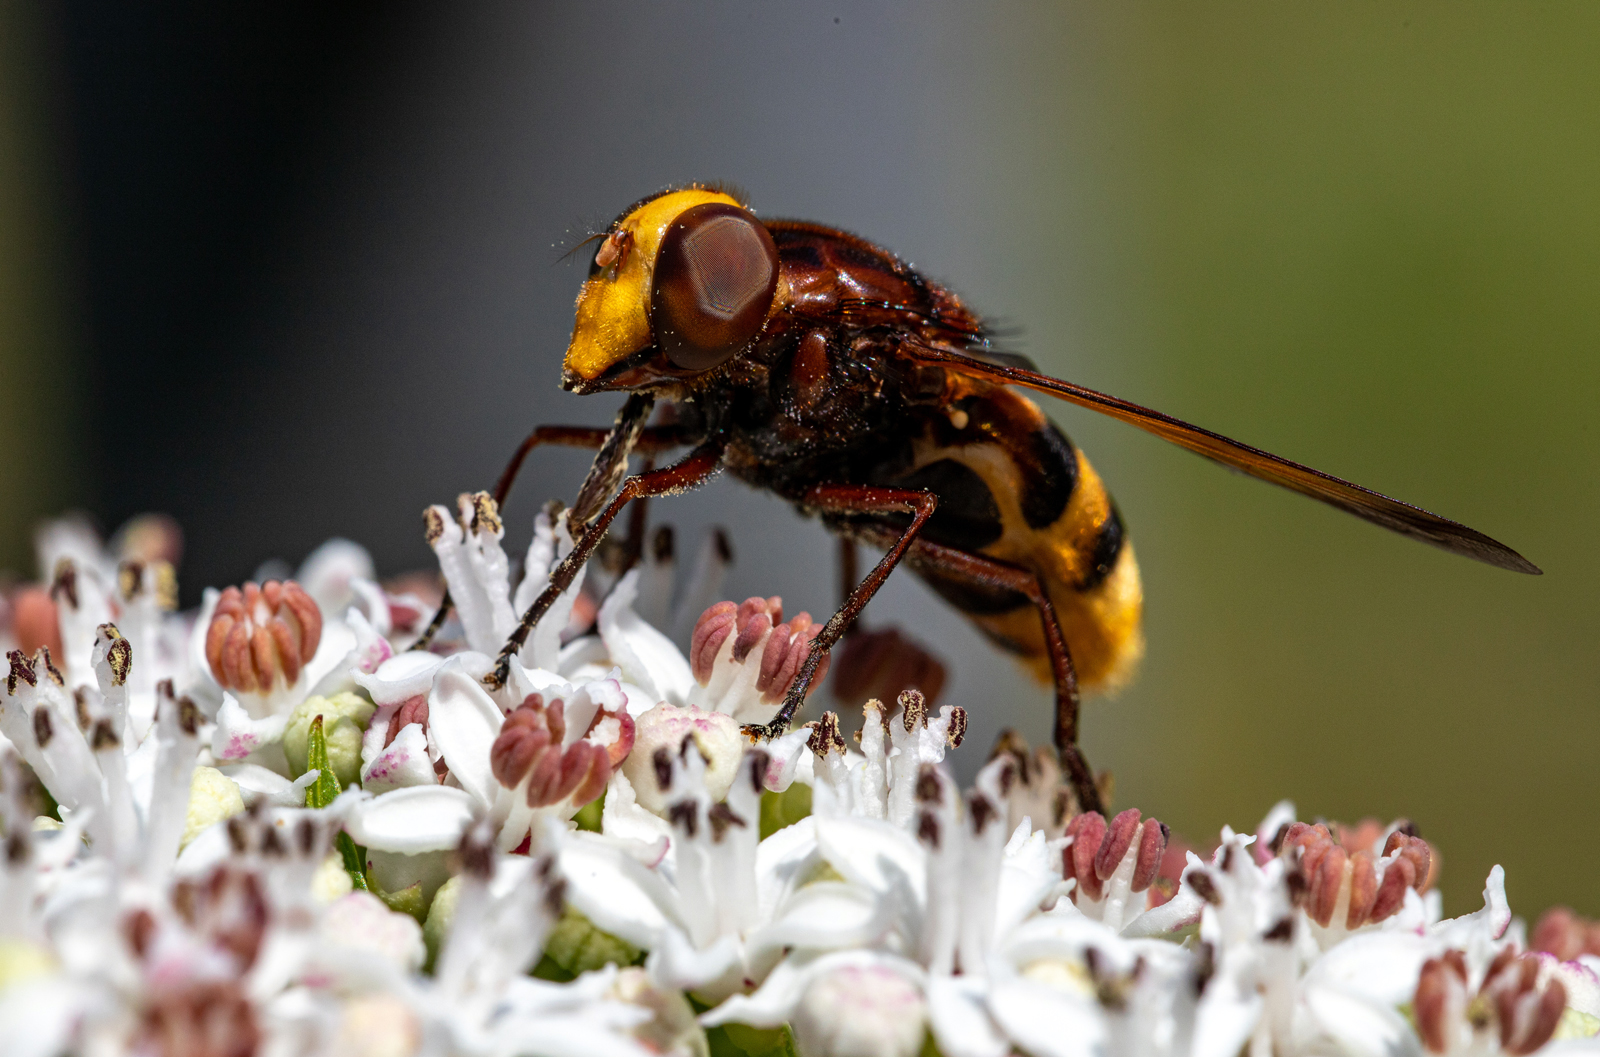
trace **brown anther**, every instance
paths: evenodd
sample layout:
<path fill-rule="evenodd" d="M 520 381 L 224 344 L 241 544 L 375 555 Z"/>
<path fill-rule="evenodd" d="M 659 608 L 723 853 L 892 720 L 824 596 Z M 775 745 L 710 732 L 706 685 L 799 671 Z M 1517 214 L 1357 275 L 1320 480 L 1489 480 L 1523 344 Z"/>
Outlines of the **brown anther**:
<path fill-rule="evenodd" d="M 242 588 L 226 588 L 218 602 L 206 638 L 205 653 L 214 677 L 222 687 L 238 692 L 266 694 L 280 684 L 292 687 L 298 680 L 305 664 L 313 657 L 321 638 L 322 618 L 316 603 L 294 582 L 269 581 L 261 587 L 249 582 Z"/>
<path fill-rule="evenodd" d="M 50 591 L 50 597 L 59 604 L 64 601 L 68 606 L 74 609 L 79 608 L 79 601 L 76 566 L 71 558 L 63 556 L 57 560 L 52 576 Z"/>
<path fill-rule="evenodd" d="M 15 696 L 19 682 L 24 682 L 31 686 L 37 686 L 38 681 L 37 674 L 27 656 L 20 650 L 12 650 L 7 653 L 7 658 L 10 666 L 7 681 L 8 694 Z"/>
<path fill-rule="evenodd" d="M 1073 818 L 1067 827 L 1066 835 L 1073 838 L 1072 844 L 1063 851 L 1064 877 L 1076 878 L 1080 890 L 1090 901 L 1097 901 L 1102 897 L 1103 886 L 1095 870 L 1095 859 L 1107 832 L 1106 820 L 1097 812 L 1085 812 Z"/>
<path fill-rule="evenodd" d="M 921 692 L 930 706 L 939 698 L 947 678 L 946 668 L 931 651 L 894 627 L 870 630 L 859 627 L 836 648 L 837 661 L 834 671 L 834 693 L 839 698 L 852 701 L 870 698 L 893 700 L 906 689 L 915 689 Z"/>
<path fill-rule="evenodd" d="M 316 846 L 317 826 L 310 818 L 302 817 L 296 828 L 295 835 L 297 850 L 301 857 L 310 857 Z"/>
<path fill-rule="evenodd" d="M 63 675 L 53 663 L 51 652 L 47 647 L 42 647 L 34 654 L 33 663 L 35 671 L 42 671 L 44 677 L 57 686 L 65 686 L 65 681 Z"/>
<path fill-rule="evenodd" d="M 486 531 L 492 534 L 503 533 L 503 524 L 499 516 L 498 507 L 493 498 L 488 492 L 480 491 L 472 494 L 464 494 L 458 498 L 459 508 L 467 518 L 463 527 L 469 532 Z"/>
<path fill-rule="evenodd" d="M 1153 818 L 1144 821 L 1140 837 L 1139 850 L 1131 887 L 1133 892 L 1141 892 L 1148 888 L 1158 877 L 1171 833 L 1167 826 Z"/>
<path fill-rule="evenodd" d="M 78 687 L 73 690 L 73 697 L 76 720 L 80 731 L 87 733 L 92 723 L 92 719 L 88 705 L 88 692 L 86 687 Z"/>
<path fill-rule="evenodd" d="M 964 739 L 968 724 L 968 717 L 965 709 L 958 706 L 952 708 L 949 714 L 949 724 L 946 736 L 947 745 L 952 750 L 958 748 Z"/>
<path fill-rule="evenodd" d="M 1127 809 L 1114 817 L 1094 859 L 1094 868 L 1096 876 L 1103 881 L 1110 878 L 1132 845 L 1140 825 L 1140 812 L 1136 809 Z"/>
<path fill-rule="evenodd" d="M 111 638 L 106 648 L 106 659 L 112 678 L 113 685 L 118 686 L 124 685 L 130 673 L 133 659 L 131 642 L 112 624 L 101 624 L 98 630 Z"/>
<path fill-rule="evenodd" d="M 1209 904 L 1220 907 L 1222 900 L 1213 880 L 1208 872 L 1202 869 L 1196 869 L 1183 876 L 1180 883 L 1187 883 L 1196 894 Z"/>
<path fill-rule="evenodd" d="M 926 699 L 922 693 L 915 689 L 907 689 L 898 695 L 897 702 L 901 709 L 904 728 L 908 733 L 913 733 L 918 729 L 926 727 L 928 714 Z"/>
<path fill-rule="evenodd" d="M 845 743 L 840 731 L 838 715 L 832 711 L 826 711 L 811 725 L 812 731 L 807 747 L 819 758 L 824 758 L 831 752 L 838 752 L 842 754 L 845 748 Z"/>
<path fill-rule="evenodd" d="M 917 833 L 919 840 L 935 850 L 939 848 L 941 837 L 940 824 L 936 815 L 930 811 L 919 812 Z"/>
<path fill-rule="evenodd" d="M 1347 857 L 1342 848 L 1330 845 L 1316 861 L 1314 869 L 1306 871 L 1309 885 L 1308 915 L 1321 926 L 1327 927 L 1330 923 L 1344 878 Z"/>
<path fill-rule="evenodd" d="M 698 828 L 698 813 L 694 802 L 686 800 L 671 804 L 668 811 L 668 821 L 673 825 L 683 830 L 688 838 L 692 839 L 696 836 Z"/>
<path fill-rule="evenodd" d="M 32 722 L 35 739 L 41 750 L 47 747 L 53 736 L 53 729 L 48 707 L 39 707 L 33 713 Z"/>
<path fill-rule="evenodd" d="M 919 803 L 928 804 L 936 804 L 942 800 L 941 785 L 938 779 L 937 768 L 932 764 L 925 763 L 920 766 L 915 787 L 915 798 Z"/>
<path fill-rule="evenodd" d="M 153 938 L 158 926 L 154 917 L 148 910 L 141 907 L 131 911 L 123 921 L 123 932 L 126 942 L 136 958 L 142 960 L 146 958 L 150 950 Z"/>
<path fill-rule="evenodd" d="M 1346 918 L 1346 928 L 1355 929 L 1367 923 L 1375 906 L 1378 889 L 1378 883 L 1374 859 L 1369 851 L 1358 851 L 1351 856 L 1350 896 Z"/>
<path fill-rule="evenodd" d="M 1216 966 L 1215 947 L 1211 942 L 1202 942 L 1198 946 L 1193 964 L 1194 968 L 1193 986 L 1195 997 L 1202 995 L 1215 973 Z"/>
<path fill-rule="evenodd" d="M 980 793 L 973 793 L 968 804 L 974 834 L 980 834 L 993 822 L 999 818 L 999 812 L 990 800 Z"/>
<path fill-rule="evenodd" d="M 771 762 L 771 756 L 765 750 L 757 748 L 749 751 L 746 756 L 745 763 L 754 793 L 759 796 L 765 792 L 765 776 Z"/>
<path fill-rule="evenodd" d="M 711 825 L 713 843 L 721 843 L 729 827 L 748 828 L 746 820 L 739 816 L 723 801 L 713 805 L 708 814 L 708 820 Z"/>
<path fill-rule="evenodd" d="M 493 873 L 494 853 L 493 831 L 481 823 L 468 827 L 457 847 L 456 856 L 461 872 L 480 881 L 487 881 Z"/>
<path fill-rule="evenodd" d="M 1289 942 L 1292 937 L 1293 923 L 1292 915 L 1281 918 L 1269 929 L 1263 935 L 1263 939 L 1270 942 Z"/>
<path fill-rule="evenodd" d="M 425 541 L 431 548 L 443 536 L 445 524 L 444 518 L 436 507 L 430 506 L 424 510 L 423 514 L 425 525 Z"/>
<path fill-rule="evenodd" d="M 92 750 L 96 752 L 119 748 L 120 744 L 120 739 L 115 732 L 110 721 L 103 719 L 94 724 L 93 732 L 90 741 Z"/>
<path fill-rule="evenodd" d="M 652 755 L 652 764 L 658 788 L 663 793 L 670 791 L 672 784 L 673 771 L 672 766 L 672 753 L 665 747 L 658 747 Z"/>

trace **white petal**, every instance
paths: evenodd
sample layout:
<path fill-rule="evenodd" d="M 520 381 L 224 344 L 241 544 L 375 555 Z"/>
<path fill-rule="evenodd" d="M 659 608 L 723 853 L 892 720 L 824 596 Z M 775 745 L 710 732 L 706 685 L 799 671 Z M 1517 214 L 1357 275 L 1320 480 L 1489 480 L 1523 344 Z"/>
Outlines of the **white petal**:
<path fill-rule="evenodd" d="M 600 928 L 636 946 L 654 948 L 669 924 L 682 929 L 677 906 L 678 898 L 662 877 L 615 847 L 588 839 L 591 835 L 580 831 L 566 834 L 561 841 L 558 860 L 562 874 L 568 881 L 567 896 L 571 904 Z"/>
<path fill-rule="evenodd" d="M 253 719 L 231 694 L 226 694 L 218 714 L 210 748 L 217 761 L 235 761 L 243 759 L 264 746 L 280 741 L 288 718 L 284 715 L 272 716 L 258 720 Z"/>
<path fill-rule="evenodd" d="M 813 957 L 798 954 L 785 958 L 753 994 L 735 995 L 700 1017 L 701 1025 L 709 1027 L 734 1022 L 765 1028 L 776 1027 L 789 1021 L 812 981 L 821 975 L 845 967 L 881 968 L 899 973 L 920 986 L 925 985 L 927 977 L 921 967 L 895 955 L 862 950 L 827 953 Z"/>
<path fill-rule="evenodd" d="M 1504 869 L 1496 864 L 1487 877 L 1484 892 L 1485 906 L 1477 912 L 1439 923 L 1432 931 L 1432 936 L 1449 946 L 1467 948 L 1481 947 L 1502 937 L 1509 926 L 1512 918 L 1504 887 Z"/>
<path fill-rule="evenodd" d="M 1370 932 L 1353 936 L 1331 948 L 1312 965 L 1306 976 L 1307 986 L 1328 986 L 1353 997 L 1392 1007 L 1412 1000 L 1423 962 L 1436 951 L 1436 945 L 1418 935 L 1396 932 Z"/>
<path fill-rule="evenodd" d="M 814 882 L 796 891 L 783 907 L 777 920 L 751 933 L 749 944 L 753 951 L 775 950 L 787 947 L 802 949 L 834 949 L 875 945 L 887 931 L 890 917 L 885 906 L 869 892 L 856 886 L 835 882 Z"/>
<path fill-rule="evenodd" d="M 1404 1017 L 1391 1006 L 1366 1000 L 1330 987 L 1308 987 L 1304 995 L 1307 1007 L 1324 1032 L 1338 1042 L 1340 1050 L 1349 1057 L 1406 1057 L 1422 1053 L 1419 1041 Z"/>
<path fill-rule="evenodd" d="M 357 843 L 381 850 L 410 854 L 455 848 L 474 816 L 474 798 L 465 791 L 440 785 L 396 789 L 356 805 L 347 816 L 346 828 Z"/>
<path fill-rule="evenodd" d="M 652 980 L 659 985 L 681 990 L 726 994 L 738 989 L 742 982 L 741 946 L 736 937 L 729 935 L 722 936 L 704 950 L 696 950 L 683 932 L 675 928 L 667 928 L 647 964 Z"/>
<path fill-rule="evenodd" d="M 926 994 L 930 1024 L 940 1053 L 948 1057 L 1001 1057 L 1010 1052 L 1010 1044 L 991 1019 L 985 1007 L 982 981 L 972 977 L 949 977 L 934 975 L 928 979 Z"/>
<path fill-rule="evenodd" d="M 990 987 L 989 1007 L 996 1021 L 1011 1040 L 1034 1057 L 1090 1057 L 1106 1052 L 1107 1038 L 1105 1015 L 1093 1000 L 1019 976 L 1009 976 Z"/>
<path fill-rule="evenodd" d="M 775 792 L 783 792 L 805 771 L 811 770 L 810 752 L 808 745 L 812 732 L 809 727 L 801 726 L 768 743 L 765 747 L 770 759 L 763 781 L 764 787 Z"/>
<path fill-rule="evenodd" d="M 880 820 L 843 816 L 832 818 L 817 818 L 816 836 L 819 849 L 829 864 L 848 880 L 865 886 L 881 894 L 905 891 L 914 896 L 919 906 L 925 898 L 926 870 L 922 850 L 913 836 L 899 827 Z"/>
<path fill-rule="evenodd" d="M 484 808 L 494 804 L 500 787 L 490 770 L 490 750 L 504 722 L 504 715 L 475 676 L 466 673 L 456 658 L 451 658 L 437 671 L 429 699 L 429 725 L 434 741 L 450 769 L 451 774 Z"/>
<path fill-rule="evenodd" d="M 1219 975 L 1213 978 L 1197 1008 L 1191 1057 L 1237 1057 L 1254 1031 L 1263 1007 L 1263 997 L 1253 990 L 1242 992 L 1229 977 Z"/>
<path fill-rule="evenodd" d="M 1006 847 L 1000 873 L 995 906 L 994 936 L 1003 936 L 1023 920 L 1037 911 L 1040 904 L 1061 882 L 1059 853 L 1051 862 L 1046 835 L 1043 831 L 1029 832 L 1030 824 L 1026 821 L 1016 829 Z"/>
<path fill-rule="evenodd" d="M 53 1057 L 67 1051 L 73 1029 L 83 1012 L 80 1007 L 81 999 L 88 997 L 87 990 L 74 986 L 66 976 L 54 976 L 14 984 L 0 991 L 0 1024 L 5 1025 L 5 1051 L 8 1057 Z"/>
<path fill-rule="evenodd" d="M 635 613 L 631 605 L 638 592 L 639 569 L 634 568 L 616 585 L 602 606 L 598 616 L 599 630 L 612 662 L 620 666 L 626 679 L 662 700 L 682 705 L 695 684 L 688 662 L 670 639 Z"/>
<path fill-rule="evenodd" d="M 816 816 L 807 816 L 794 824 L 779 830 L 759 843 L 756 854 L 756 873 L 758 896 L 758 920 L 769 920 L 789 893 L 813 874 L 821 860 L 816 841 Z"/>
<path fill-rule="evenodd" d="M 672 832 L 671 827 L 664 819 L 638 806 L 632 784 L 621 769 L 613 772 L 604 800 L 601 825 L 603 834 L 612 838 L 636 842 L 642 847 L 656 849 L 655 857 L 646 864 L 653 865 L 666 855 Z"/>
<path fill-rule="evenodd" d="M 222 773 L 234 781 L 243 792 L 264 795 L 274 806 L 301 807 L 305 806 L 305 789 L 314 782 L 320 771 L 309 771 L 292 782 L 280 774 L 255 764 L 242 763 L 221 767 Z"/>
<path fill-rule="evenodd" d="M 411 651 L 407 650 L 383 662 L 371 676 L 361 672 L 352 673 L 354 680 L 366 690 L 377 705 L 396 704 L 409 698 L 427 694 L 431 688 L 435 673 L 444 663 L 445 659 L 424 651 Z"/>
<path fill-rule="evenodd" d="M 352 581 L 358 578 L 370 580 L 375 576 L 375 569 L 369 553 L 358 544 L 347 539 L 335 537 L 328 540 L 315 549 L 301 564 L 295 575 L 296 580 L 318 605 L 326 619 L 339 619 L 352 600 Z"/>
<path fill-rule="evenodd" d="M 404 787 L 436 785 L 438 781 L 433 762 L 428 753 L 427 737 L 420 723 L 410 723 L 401 729 L 388 747 L 382 749 L 362 771 L 361 778 L 363 788 L 377 794 Z"/>

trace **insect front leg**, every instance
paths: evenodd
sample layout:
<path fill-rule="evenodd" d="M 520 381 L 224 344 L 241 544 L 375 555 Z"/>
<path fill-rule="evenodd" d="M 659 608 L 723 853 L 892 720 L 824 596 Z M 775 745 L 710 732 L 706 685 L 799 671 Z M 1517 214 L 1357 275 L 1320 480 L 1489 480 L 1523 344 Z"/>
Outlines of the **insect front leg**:
<path fill-rule="evenodd" d="M 911 513 L 912 519 L 868 576 L 851 590 L 843 604 L 811 642 L 811 652 L 795 678 L 777 714 L 768 724 L 747 726 L 744 733 L 755 738 L 774 738 L 785 732 L 794 714 L 801 705 L 823 657 L 837 643 L 901 560 L 937 507 L 939 498 L 930 491 L 875 486 L 826 484 L 816 486 L 807 493 L 802 506 L 824 513 L 876 514 L 898 512 Z"/>
<path fill-rule="evenodd" d="M 536 428 L 521 443 L 508 461 L 496 484 L 493 495 L 497 507 L 502 509 L 524 462 L 533 448 L 544 445 L 601 451 L 616 432 L 616 428 L 557 425 L 545 425 Z M 681 432 L 676 426 L 658 426 L 641 429 L 632 450 L 648 456 L 681 445 L 683 441 Z M 427 650 L 453 608 L 447 589 L 432 619 L 422 634 L 408 649 L 417 651 Z"/>
<path fill-rule="evenodd" d="M 1071 780 L 1081 811 L 1104 811 L 1098 788 L 1078 745 L 1079 723 L 1079 695 L 1076 675 L 1069 650 L 1052 603 L 1037 573 L 1030 569 L 986 556 L 918 539 L 913 546 L 912 561 L 919 567 L 947 575 L 960 577 L 980 586 L 1012 590 L 1026 596 L 1039 612 L 1055 685 L 1056 707 L 1053 737 L 1063 769 Z"/>
<path fill-rule="evenodd" d="M 524 644 L 531 631 L 555 601 L 572 583 L 578 571 L 588 559 L 622 508 L 634 499 L 675 494 L 697 487 L 720 468 L 725 442 L 720 436 L 703 444 L 676 464 L 629 477 L 624 481 L 618 494 L 584 530 L 565 559 L 551 572 L 549 584 L 527 609 L 498 656 L 495 667 L 482 681 L 491 691 L 501 688 L 509 677 L 511 659 Z"/>

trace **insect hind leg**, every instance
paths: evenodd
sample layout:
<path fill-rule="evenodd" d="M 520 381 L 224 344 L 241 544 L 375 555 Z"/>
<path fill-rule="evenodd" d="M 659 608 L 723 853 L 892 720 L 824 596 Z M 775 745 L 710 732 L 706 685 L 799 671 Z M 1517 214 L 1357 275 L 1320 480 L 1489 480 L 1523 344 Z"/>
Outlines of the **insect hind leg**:
<path fill-rule="evenodd" d="M 912 545 L 910 559 L 915 565 L 948 577 L 957 577 L 983 588 L 1016 591 L 1037 609 L 1040 616 L 1056 694 L 1056 707 L 1053 738 L 1062 766 L 1072 784 L 1081 811 L 1104 811 L 1101 798 L 1090 769 L 1078 745 L 1080 700 L 1075 669 L 1053 605 L 1036 571 L 993 558 L 919 539 Z"/>

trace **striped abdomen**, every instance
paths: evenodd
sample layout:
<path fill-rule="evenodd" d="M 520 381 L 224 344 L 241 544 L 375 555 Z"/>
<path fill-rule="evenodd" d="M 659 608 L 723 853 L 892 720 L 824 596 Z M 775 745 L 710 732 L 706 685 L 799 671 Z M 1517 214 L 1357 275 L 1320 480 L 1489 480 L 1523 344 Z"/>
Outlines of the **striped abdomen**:
<path fill-rule="evenodd" d="M 966 400 L 933 423 L 914 449 L 913 470 L 885 483 L 928 488 L 940 496 L 940 505 L 922 534 L 928 540 L 1005 560 L 1039 572 L 1057 612 L 1082 687 L 1112 689 L 1125 680 L 1142 653 L 1142 590 L 1136 560 L 1115 506 L 1089 462 L 1029 399 L 1002 388 Z M 1039 614 L 1026 597 L 1013 591 L 979 587 L 914 563 L 917 573 L 998 643 L 1023 657 L 1043 680 L 1051 675 Z"/>

